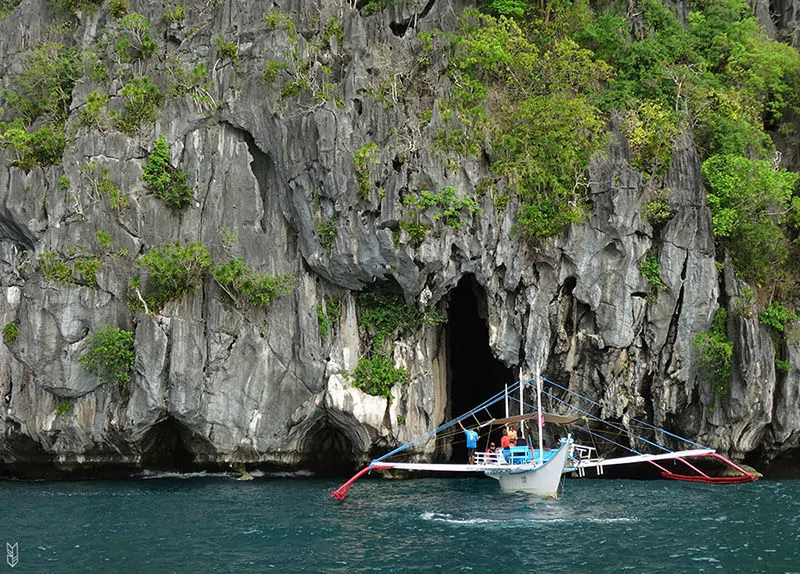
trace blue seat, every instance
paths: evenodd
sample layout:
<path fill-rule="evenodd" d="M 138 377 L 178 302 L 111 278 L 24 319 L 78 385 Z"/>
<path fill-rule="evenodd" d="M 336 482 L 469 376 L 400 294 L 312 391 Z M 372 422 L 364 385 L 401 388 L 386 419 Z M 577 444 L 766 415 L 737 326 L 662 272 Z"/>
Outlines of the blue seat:
<path fill-rule="evenodd" d="M 532 454 L 530 448 L 526 446 L 515 446 L 505 450 L 504 453 L 506 460 L 511 464 L 524 464 L 532 462 Z"/>

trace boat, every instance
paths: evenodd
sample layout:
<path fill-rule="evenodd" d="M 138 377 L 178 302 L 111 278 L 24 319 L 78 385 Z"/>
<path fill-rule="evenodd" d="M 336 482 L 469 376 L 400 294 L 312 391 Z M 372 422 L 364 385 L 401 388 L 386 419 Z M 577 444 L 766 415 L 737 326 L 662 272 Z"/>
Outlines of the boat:
<path fill-rule="evenodd" d="M 541 403 L 541 378 L 535 377 L 536 384 L 517 382 L 465 414 L 449 421 L 418 439 L 414 440 L 371 462 L 332 494 L 335 499 L 344 500 L 349 489 L 356 480 L 368 472 L 390 470 L 435 472 L 440 473 L 481 473 L 498 481 L 502 492 L 522 492 L 545 498 L 557 498 L 563 479 L 564 469 L 572 451 L 573 441 L 570 435 L 560 438 L 555 448 L 544 449 L 542 428 L 545 423 L 543 417 L 537 417 L 539 447 L 530 446 L 531 438 L 525 434 L 525 423 L 535 415 L 525 415 L 524 391 L 532 387 L 536 394 L 539 407 Z M 497 450 L 476 452 L 471 464 L 445 463 L 407 462 L 388 460 L 413 447 L 442 435 L 457 425 L 463 426 L 463 420 L 474 420 L 476 428 L 500 427 L 518 423 L 522 426 L 520 444 Z M 492 418 L 488 408 L 501 401 L 505 401 L 506 416 L 500 419 Z M 517 391 L 519 395 L 520 416 L 509 417 L 509 402 Z M 486 412 L 491 417 L 487 420 L 481 422 L 476 415 Z"/>
<path fill-rule="evenodd" d="M 627 465 L 650 465 L 665 479 L 712 484 L 737 484 L 758 480 L 760 474 L 736 464 L 712 449 L 624 413 L 608 412 L 610 408 L 539 375 L 531 379 L 515 383 L 468 412 L 445 423 L 426 434 L 374 460 L 331 494 L 335 499 L 344 500 L 351 486 L 361 477 L 373 471 L 416 471 L 483 474 L 497 480 L 502 492 L 520 492 L 546 498 L 558 498 L 565 475 L 581 478 L 604 475 L 606 468 Z M 436 438 L 444 438 L 465 421 L 477 429 L 520 425 L 522 443 L 502 450 L 476 452 L 472 464 L 413 462 L 393 460 Z M 553 448 L 544 448 L 545 425 L 556 429 L 557 441 Z M 505 402 L 505 418 L 493 418 L 488 408 L 501 401 Z M 532 447 L 533 441 L 524 431 L 530 420 L 537 431 L 538 448 Z M 520 415 L 509 416 L 510 402 L 519 403 Z M 683 467 L 685 472 L 676 472 L 665 467 L 670 462 Z M 586 436 L 595 446 L 574 441 L 577 435 Z M 536 405 L 525 402 L 525 390 L 536 397 Z M 541 405 L 544 397 L 550 408 L 559 412 L 545 411 Z M 608 456 L 621 450 L 628 452 L 623 456 Z M 603 418 L 603 413 L 614 415 L 614 421 Z M 674 450 L 668 447 L 667 442 L 682 447 Z M 715 470 L 697 460 L 717 465 Z M 478 415 L 489 416 L 483 422 Z M 640 435 L 635 429 L 644 429 Z M 653 452 L 643 452 L 645 447 Z"/>

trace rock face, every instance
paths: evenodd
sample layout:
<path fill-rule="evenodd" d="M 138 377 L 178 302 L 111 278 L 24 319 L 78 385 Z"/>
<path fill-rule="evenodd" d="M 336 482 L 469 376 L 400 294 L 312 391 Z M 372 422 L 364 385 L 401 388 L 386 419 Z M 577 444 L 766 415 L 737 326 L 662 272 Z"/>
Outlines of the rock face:
<path fill-rule="evenodd" d="M 348 4 L 289 1 L 279 7 L 292 23 L 264 24 L 272 4 L 249 2 L 208 2 L 165 24 L 163 2 L 131 2 L 131 8 L 149 20 L 160 51 L 152 59 L 122 65 L 147 73 L 166 95 L 168 65 L 178 59 L 186 70 L 204 62 L 210 85 L 165 102 L 155 122 L 134 136 L 80 125 L 78 119 L 97 83 L 85 77 L 73 90 L 68 130 L 73 136 L 58 167 L 0 170 L 0 324 L 18 323 L 17 339 L 0 346 L 0 460 L 5 473 L 24 473 L 34 465 L 71 468 L 252 464 L 289 468 L 351 466 L 426 432 L 451 416 L 459 381 L 452 380 L 447 323 L 398 334 L 392 351 L 395 362 L 410 372 L 410 383 L 393 388 L 394 400 L 368 395 L 351 385 L 349 377 L 367 348 L 358 320 L 357 291 L 394 291 L 419 308 L 447 310 L 451 291 L 465 278 L 476 286 L 493 356 L 523 377 L 544 364 L 546 375 L 618 412 L 650 421 L 756 465 L 797 450 L 800 440 L 800 346 L 786 343 L 790 372 L 776 373 L 774 344 L 756 312 L 729 315 L 729 329 L 736 348 L 730 392 L 722 398 L 698 375 L 691 339 L 709 326 L 718 307 L 741 295 L 743 287 L 728 273 L 720 276 L 698 156 L 689 133 L 679 138 L 665 182 L 673 218 L 654 230 L 641 212 L 656 193 L 629 164 L 629 150 L 613 121 L 608 151 L 590 166 L 592 218 L 534 249 L 514 234 L 514 204 L 498 211 L 490 195 L 476 192 L 489 169 L 484 160 L 466 159 L 455 165 L 433 149 L 434 134 L 443 127 L 436 102 L 449 88 L 443 76 L 418 76 L 414 61 L 422 48 L 416 30 L 452 29 L 463 6 L 453 1 L 433 0 L 426 5 L 402 4 L 372 16 Z M 129 308 L 129 288 L 139 254 L 175 241 L 204 243 L 216 263 L 238 256 L 259 271 L 296 276 L 294 287 L 265 310 L 233 306 L 210 277 L 198 290 L 152 316 Z M 4 86 L 22 67 L 27 51 L 53 33 L 44 23 L 72 20 L 68 41 L 84 50 L 118 25 L 103 7 L 70 17 L 56 15 L 44 0 L 26 0 L 0 23 L 0 57 Z M 435 224 L 418 246 L 398 224 L 406 214 L 402 194 L 455 186 L 458 197 L 479 198 L 480 212 L 463 216 L 461 230 Z M 135 331 L 135 373 L 127 385 L 103 385 L 78 362 L 88 337 L 104 324 Z M 195 199 L 185 211 L 173 215 L 141 181 L 142 166 L 159 135 L 169 142 L 173 165 L 188 172 Z M 44 251 L 93 253 L 102 260 L 97 287 L 46 280 L 38 263 Z M 131 203 L 115 210 L 95 187 L 102 168 Z M 653 296 L 639 266 L 648 255 L 657 255 L 666 287 Z M 317 309 L 338 299 L 341 312 L 324 338 Z M 378 145 L 367 162 L 365 190 L 353 158 L 370 141 Z M 107 82 L 110 109 L 123 108 L 122 80 Z M 262 74 L 270 61 L 287 61 L 290 69 L 271 82 Z M 225 57 L 217 39 L 238 43 L 238 58 Z M 288 91 L 285 78 L 308 81 L 311 89 Z M 99 230 L 111 236 L 111 248 L 101 249 L 94 239 Z M 326 34 L 325 23 L 337 22 L 344 35 Z M 423 126 L 418 115 L 432 108 L 431 121 Z M 794 23 L 796 10 L 783 16 Z"/>

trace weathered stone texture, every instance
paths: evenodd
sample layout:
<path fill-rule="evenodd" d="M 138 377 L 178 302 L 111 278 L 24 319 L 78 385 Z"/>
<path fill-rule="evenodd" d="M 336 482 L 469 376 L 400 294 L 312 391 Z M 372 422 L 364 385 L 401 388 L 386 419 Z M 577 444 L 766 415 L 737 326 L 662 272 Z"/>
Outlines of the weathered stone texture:
<path fill-rule="evenodd" d="M 365 350 L 359 337 L 355 291 L 378 287 L 400 290 L 408 303 L 445 308 L 450 290 L 470 274 L 487 294 L 483 306 L 494 356 L 530 375 L 540 363 L 548 376 L 629 416 L 644 417 L 740 458 L 755 450 L 771 458 L 800 444 L 800 348 L 788 342 L 789 374 L 775 373 L 773 341 L 755 313 L 730 316 L 737 352 L 730 394 L 722 399 L 697 377 L 691 340 L 709 326 L 720 301 L 736 296 L 741 288 L 732 277 L 720 278 L 698 158 L 690 133 L 680 136 L 664 183 L 674 217 L 660 229 L 653 229 L 641 212 L 655 192 L 629 164 L 629 150 L 614 121 L 607 153 L 593 161 L 590 169 L 592 217 L 534 250 L 514 233 L 514 202 L 498 212 L 489 193 L 478 199 L 481 209 L 458 230 L 439 225 L 415 248 L 397 223 L 405 216 L 402 194 L 455 186 L 460 197 L 473 197 L 488 168 L 485 160 L 470 158 L 454 167 L 433 149 L 432 138 L 443 126 L 435 100 L 450 87 L 444 77 L 414 75 L 415 29 L 453 28 L 462 4 L 440 0 L 417 9 L 406 3 L 366 18 L 345 3 L 282 2 L 280 8 L 293 16 L 300 36 L 292 44 L 284 27 L 269 32 L 262 21 L 271 4 L 237 1 L 188 8 L 184 21 L 165 26 L 162 2 L 133 1 L 130 7 L 149 18 L 162 49 L 145 67 L 166 93 L 165 63 L 179 57 L 185 69 L 205 62 L 216 109 L 203 111 L 189 96 L 167 100 L 155 124 L 135 137 L 77 126 L 76 119 L 94 85 L 85 79 L 74 89 L 70 124 L 76 131 L 61 165 L 26 173 L 14 167 L 0 169 L 0 323 L 19 322 L 19 340 L 0 347 L 0 453 L 5 464 L 37 462 L 138 464 L 153 445 L 160 423 L 170 422 L 198 463 L 248 462 L 292 466 L 308 463 L 325 432 L 340 433 L 345 456 L 355 463 L 366 460 L 373 448 L 399 444 L 428 431 L 450 415 L 446 325 L 403 335 L 394 346 L 394 360 L 411 372 L 411 385 L 395 387 L 393 402 L 364 394 L 347 381 Z M 201 289 L 153 316 L 130 311 L 127 296 L 135 258 L 149 249 L 177 241 L 202 241 L 217 262 L 239 255 L 257 270 L 297 277 L 293 292 L 277 299 L 268 311 L 234 308 L 209 277 Z M 136 366 L 133 381 L 122 389 L 103 386 L 77 362 L 88 336 L 104 324 L 136 330 Z M 146 190 L 140 178 L 149 149 L 160 134 L 170 143 L 173 164 L 188 172 L 196 194 L 192 206 L 177 216 Z M 46 37 L 47 2 L 26 0 L 0 24 L 0 72 L 4 86 L 21 69 L 24 52 Z M 94 237 L 99 229 L 111 235 L 114 254 L 104 254 L 98 289 L 54 283 L 43 278 L 35 261 L 46 249 L 67 253 L 74 247 L 97 253 Z M 332 68 L 336 99 L 281 98 L 279 85 L 260 78 L 267 61 L 296 48 L 320 78 L 322 65 Z M 94 160 L 131 200 L 128 206 L 114 211 L 96 192 L 83 166 Z M 90 45 L 111 21 L 103 8 L 76 19 L 72 38 L 80 47 Z M 363 198 L 356 184 L 353 153 L 372 140 L 380 147 L 369 175 L 374 188 Z M 326 296 L 342 300 L 342 315 L 326 340 L 321 339 L 316 310 Z M 346 35 L 310 56 L 308 40 L 329 18 L 337 18 Z M 638 267 L 648 254 L 657 254 L 666 288 L 654 296 Z M 389 106 L 368 94 L 394 71 L 401 100 Z M 217 53 L 216 38 L 239 41 L 240 69 Z M 334 222 L 338 232 L 329 251 L 317 231 L 321 222 Z M 109 107 L 121 109 L 121 81 L 113 81 Z M 64 399 L 75 400 L 72 414 L 55 415 Z M 420 129 L 416 117 L 432 107 L 431 123 Z M 62 174 L 70 178 L 68 193 L 58 187 Z M 797 19 L 787 6 L 786 22 Z"/>

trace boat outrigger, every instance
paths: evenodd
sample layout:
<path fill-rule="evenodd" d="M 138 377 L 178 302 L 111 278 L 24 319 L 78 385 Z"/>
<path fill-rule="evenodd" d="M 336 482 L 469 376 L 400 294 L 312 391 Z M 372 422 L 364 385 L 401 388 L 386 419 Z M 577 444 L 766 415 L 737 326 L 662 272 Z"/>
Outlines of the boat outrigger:
<path fill-rule="evenodd" d="M 538 375 L 530 380 L 515 383 L 468 412 L 447 422 L 426 434 L 372 461 L 331 495 L 343 501 L 350 487 L 359 478 L 370 471 L 393 470 L 465 473 L 482 473 L 497 480 L 503 492 L 522 492 L 548 498 L 557 498 L 564 474 L 585 477 L 590 471 L 602 476 L 606 467 L 646 463 L 655 467 L 663 478 L 713 484 L 732 484 L 758 480 L 759 474 L 744 469 L 711 449 L 645 422 L 616 413 L 626 422 L 618 424 L 604 420 L 591 411 L 604 412 L 604 406 Z M 480 429 L 520 424 L 520 443 L 505 448 L 475 453 L 470 464 L 406 462 L 390 460 L 414 447 L 442 437 L 457 424 L 463 426 L 463 420 Z M 607 458 L 598 453 L 597 447 L 574 443 L 572 433 L 585 435 L 594 442 L 598 440 L 630 452 L 628 456 Z M 554 448 L 544 448 L 545 423 L 571 429 L 559 437 Z M 699 463 L 688 461 L 695 458 L 715 461 L 727 467 L 727 476 L 712 475 L 709 469 L 701 470 Z M 539 448 L 534 448 L 532 438 L 525 433 L 526 422 L 535 420 Z M 493 418 L 488 407 L 505 400 L 505 418 Z M 680 463 L 690 470 L 689 474 L 672 472 L 662 465 L 669 461 Z M 547 413 L 542 408 L 542 396 L 549 400 L 550 407 L 569 414 Z M 524 399 L 526 388 L 535 393 L 536 405 L 527 404 Z M 687 446 L 681 450 L 674 451 L 659 443 L 669 441 Z M 518 402 L 520 415 L 509 416 L 509 402 Z M 635 427 L 646 429 L 651 438 L 636 435 L 631 431 Z M 643 445 L 657 452 L 651 454 L 638 451 Z M 490 417 L 482 422 L 477 417 L 484 413 Z M 609 431 L 617 435 L 617 440 L 607 437 Z M 543 383 L 549 384 L 550 391 L 543 390 Z M 622 444 L 620 437 L 626 437 L 628 445 Z"/>

